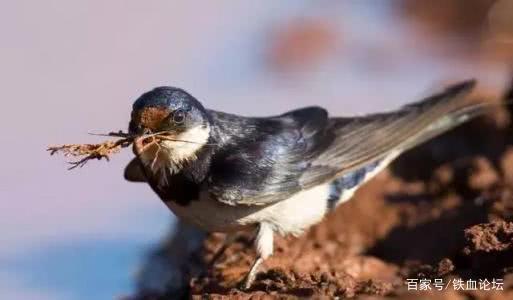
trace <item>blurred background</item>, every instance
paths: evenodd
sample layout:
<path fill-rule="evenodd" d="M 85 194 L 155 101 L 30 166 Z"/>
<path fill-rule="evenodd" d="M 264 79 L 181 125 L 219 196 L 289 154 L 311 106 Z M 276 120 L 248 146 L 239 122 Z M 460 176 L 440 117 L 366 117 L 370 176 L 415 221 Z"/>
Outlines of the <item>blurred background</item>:
<path fill-rule="evenodd" d="M 105 132 L 127 128 L 132 102 L 142 93 L 156 86 L 169 85 L 184 88 L 210 108 L 246 115 L 268 115 L 307 105 L 321 105 L 335 115 L 353 115 L 392 109 L 425 96 L 447 83 L 475 77 L 480 81 L 480 88 L 490 93 L 500 93 L 510 76 L 513 63 L 513 0 L 349 1 L 233 1 L 56 1 L 1 0 L 0 5 L 0 96 L 2 107 L 1 128 L 8 131 L 2 136 L 0 195 L 0 298 L 5 299 L 107 299 L 132 293 L 135 276 L 145 254 L 167 234 L 175 218 L 146 185 L 125 183 L 122 172 L 131 155 L 130 150 L 114 156 L 110 163 L 92 162 L 85 168 L 69 171 L 62 157 L 49 157 L 45 150 L 48 144 L 95 142 L 100 140 L 87 132 Z"/>

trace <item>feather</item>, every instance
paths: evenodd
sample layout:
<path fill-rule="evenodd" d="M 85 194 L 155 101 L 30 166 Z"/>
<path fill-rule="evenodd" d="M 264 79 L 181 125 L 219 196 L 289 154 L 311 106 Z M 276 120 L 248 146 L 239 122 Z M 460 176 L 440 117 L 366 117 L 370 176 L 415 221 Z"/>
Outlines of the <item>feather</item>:
<path fill-rule="evenodd" d="M 366 116 L 349 118 L 330 118 L 330 126 L 336 137 L 332 145 L 312 162 L 312 166 L 328 166 L 327 170 L 335 168 L 337 172 L 325 171 L 321 168 L 312 168 L 312 172 L 306 172 L 301 180 L 302 186 L 308 187 L 328 178 L 336 178 L 348 172 L 384 158 L 393 151 L 402 152 L 414 147 L 483 113 L 489 105 L 485 103 L 470 103 L 466 97 L 475 85 L 475 81 L 471 80 L 449 87 L 443 92 L 432 96 L 415 103 L 407 105 L 398 110 L 387 113 L 374 114 Z"/>

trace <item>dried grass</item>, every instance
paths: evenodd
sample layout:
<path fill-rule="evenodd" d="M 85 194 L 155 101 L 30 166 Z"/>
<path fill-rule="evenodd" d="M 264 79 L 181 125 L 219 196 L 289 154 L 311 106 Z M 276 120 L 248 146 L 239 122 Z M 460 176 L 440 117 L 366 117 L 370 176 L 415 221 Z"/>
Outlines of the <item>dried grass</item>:
<path fill-rule="evenodd" d="M 136 155 L 140 155 L 149 145 L 157 144 L 160 152 L 160 141 L 171 141 L 187 143 L 195 143 L 195 142 L 176 139 L 170 136 L 168 132 L 160 132 L 142 135 L 133 135 L 121 131 L 117 132 L 111 132 L 107 134 L 92 134 L 95 135 L 113 137 L 119 137 L 120 139 L 114 140 L 110 140 L 97 144 L 67 144 L 47 147 L 47 151 L 52 155 L 60 153 L 65 157 L 79 157 L 80 159 L 68 162 L 71 166 L 68 168 L 69 170 L 84 166 L 89 160 L 95 159 L 99 160 L 104 159 L 109 161 L 111 155 L 119 153 L 121 149 L 129 147 L 133 144 Z"/>
<path fill-rule="evenodd" d="M 51 155 L 59 153 L 63 154 L 64 157 L 83 157 L 78 160 L 69 162 L 70 165 L 69 170 L 79 167 L 83 167 L 89 160 L 96 159 L 100 160 L 102 159 L 109 160 L 111 155 L 120 152 L 121 149 L 128 147 L 134 143 L 136 137 L 134 137 L 122 132 L 118 132 L 116 133 L 112 132 L 107 134 L 100 134 L 104 136 L 121 137 L 121 139 L 115 140 L 110 140 L 97 144 L 67 144 L 55 146 L 51 146 L 47 148 Z"/>

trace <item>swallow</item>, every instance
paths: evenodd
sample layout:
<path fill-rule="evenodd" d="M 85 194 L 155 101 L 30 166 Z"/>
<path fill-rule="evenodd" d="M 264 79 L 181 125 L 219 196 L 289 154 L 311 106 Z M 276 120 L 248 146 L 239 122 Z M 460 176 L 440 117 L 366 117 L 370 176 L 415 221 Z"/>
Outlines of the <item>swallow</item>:
<path fill-rule="evenodd" d="M 273 253 L 273 234 L 298 236 L 311 226 L 321 221 L 325 215 L 352 197 L 355 191 L 382 170 L 402 153 L 483 113 L 486 107 L 484 103 L 469 103 L 466 96 L 473 90 L 476 81 L 470 80 L 451 86 L 432 96 L 389 112 L 352 117 L 330 117 L 325 109 L 315 106 L 297 109 L 272 117 L 247 117 L 207 109 L 193 96 L 182 89 L 171 87 L 158 87 L 142 95 L 134 102 L 129 127 L 130 134 L 137 135 L 162 131 L 174 138 L 145 147 L 126 167 L 124 175 L 129 182 L 146 182 L 177 217 L 210 232 L 227 232 L 228 236 L 241 230 L 253 230 L 257 256 L 242 283 L 244 289 L 250 288 L 261 263 Z"/>

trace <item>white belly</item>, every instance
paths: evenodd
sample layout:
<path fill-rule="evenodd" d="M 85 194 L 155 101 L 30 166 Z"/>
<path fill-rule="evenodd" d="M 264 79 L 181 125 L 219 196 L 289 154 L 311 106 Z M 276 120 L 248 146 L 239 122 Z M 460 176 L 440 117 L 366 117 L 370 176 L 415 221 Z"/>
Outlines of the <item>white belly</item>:
<path fill-rule="evenodd" d="M 328 209 L 328 199 L 333 196 L 333 187 L 330 183 L 312 188 L 298 193 L 287 199 L 273 204 L 256 206 L 244 205 L 231 206 L 203 196 L 198 200 L 193 200 L 186 206 L 181 206 L 172 201 L 167 202 L 168 207 L 179 217 L 208 231 L 217 231 L 224 232 L 237 230 L 264 222 L 271 225 L 274 231 L 283 235 L 287 234 L 298 235 L 311 226 L 321 221 Z M 395 151 L 381 161 L 372 171 L 368 172 L 360 182 L 352 188 L 343 190 L 335 201 L 336 206 L 350 199 L 358 188 L 377 174 L 391 162 L 401 152 Z"/>
<path fill-rule="evenodd" d="M 167 202 L 168 206 L 177 216 L 206 230 L 211 231 L 231 231 L 265 222 L 271 225 L 274 231 L 284 235 L 287 234 L 299 235 L 310 226 L 320 222 L 327 211 L 327 201 L 330 191 L 329 185 L 322 185 L 298 193 L 290 198 L 270 205 L 254 206 L 243 205 L 233 206 L 221 203 L 215 200 L 202 198 L 196 201 L 192 201 L 186 206 L 181 206 L 171 201 Z"/>

